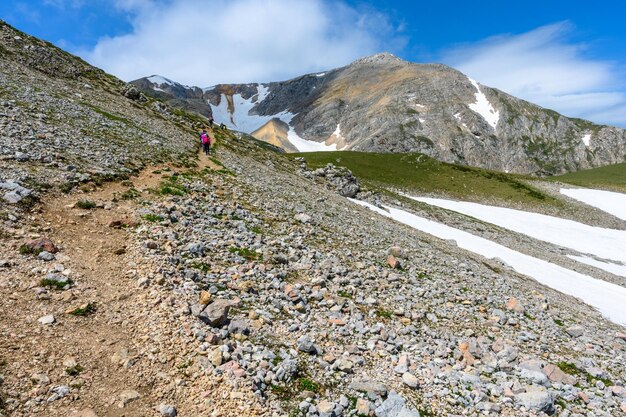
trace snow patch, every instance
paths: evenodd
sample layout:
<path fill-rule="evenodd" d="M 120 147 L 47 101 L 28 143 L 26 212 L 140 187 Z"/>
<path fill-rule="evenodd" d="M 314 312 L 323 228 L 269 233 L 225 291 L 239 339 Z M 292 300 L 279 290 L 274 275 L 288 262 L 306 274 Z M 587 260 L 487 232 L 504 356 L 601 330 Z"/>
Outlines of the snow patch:
<path fill-rule="evenodd" d="M 154 84 L 163 85 L 163 84 L 172 86 L 176 84 L 172 81 L 164 77 L 158 75 L 154 75 L 149 77 L 148 76 L 147 80 Z"/>
<path fill-rule="evenodd" d="M 583 143 L 584 143 L 586 147 L 589 147 L 591 139 L 591 134 L 585 134 L 581 139 Z"/>
<path fill-rule="evenodd" d="M 626 262 L 626 231 L 595 227 L 573 221 L 546 215 L 499 207 L 489 206 L 476 203 L 421 197 L 414 197 L 406 195 L 408 198 L 467 215 L 486 222 L 550 243 L 575 250 L 582 253 L 589 254 L 619 262 Z"/>
<path fill-rule="evenodd" d="M 385 210 L 362 201 L 350 199 L 354 203 L 367 207 L 382 215 L 414 228 L 442 239 L 454 239 L 460 248 L 473 252 L 490 259 L 497 258 L 501 260 L 518 272 L 533 278 L 539 282 L 563 293 L 579 298 L 591 306 L 596 308 L 610 320 L 621 325 L 626 325 L 626 288 L 582 274 L 510 249 L 491 241 L 451 227 L 415 215 L 402 210 L 384 206 Z"/>
<path fill-rule="evenodd" d="M 226 95 L 222 94 L 220 100 L 220 104 L 216 106 L 209 103 L 213 112 L 214 119 L 218 124 L 223 123 L 230 129 L 241 131 L 250 134 L 264 125 L 272 119 L 277 118 L 289 125 L 288 139 L 300 152 L 337 151 L 336 145 L 327 145 L 323 143 L 307 140 L 299 137 L 290 123 L 295 115 L 285 110 L 285 111 L 272 115 L 262 115 L 250 114 L 250 111 L 261 101 L 261 97 L 265 98 L 268 92 L 266 87 L 258 86 L 258 100 L 253 102 L 252 97 L 248 99 L 244 99 L 240 94 L 233 95 L 234 111 L 231 113 L 228 108 L 228 103 Z"/>
<path fill-rule="evenodd" d="M 576 261 L 582 263 L 604 270 L 615 275 L 626 277 L 626 265 L 609 262 L 605 262 L 586 256 L 566 255 L 567 257 Z"/>
<path fill-rule="evenodd" d="M 589 189 L 569 189 L 561 188 L 560 193 L 589 205 L 598 208 L 623 220 L 626 220 L 626 194 L 601 190 Z"/>
<path fill-rule="evenodd" d="M 317 77 L 323 77 L 326 73 L 327 72 L 324 72 L 320 73 L 314 75 Z"/>
<path fill-rule="evenodd" d="M 468 78 L 472 85 L 477 89 L 478 93 L 475 93 L 476 102 L 472 104 L 469 104 L 469 108 L 480 115 L 481 115 L 495 130 L 499 119 L 499 111 L 496 111 L 487 98 L 481 90 L 478 84 L 474 79 Z"/>
<path fill-rule="evenodd" d="M 260 103 L 261 102 L 268 96 L 269 92 L 269 87 L 266 86 L 260 83 L 257 87 L 257 93 L 258 97 L 256 103 Z"/>

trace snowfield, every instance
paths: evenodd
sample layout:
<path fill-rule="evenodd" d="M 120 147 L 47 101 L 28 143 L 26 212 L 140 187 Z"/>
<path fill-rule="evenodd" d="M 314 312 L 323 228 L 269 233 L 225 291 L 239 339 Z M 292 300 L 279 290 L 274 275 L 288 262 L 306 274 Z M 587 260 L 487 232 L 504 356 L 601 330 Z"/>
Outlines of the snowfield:
<path fill-rule="evenodd" d="M 490 206 L 474 203 L 432 198 L 406 196 L 411 199 L 464 214 L 489 223 L 550 243 L 575 250 L 584 254 L 591 254 L 601 258 L 621 262 L 626 262 L 626 231 L 595 227 L 573 221 L 545 215 L 506 208 Z"/>
<path fill-rule="evenodd" d="M 623 220 L 626 220 L 626 194 L 601 190 L 589 189 L 571 189 L 561 188 L 560 193 L 594 207 L 598 208 Z"/>
<path fill-rule="evenodd" d="M 504 262 L 516 271 L 560 292 L 576 297 L 599 310 L 604 316 L 616 323 L 626 326 L 626 288 L 582 274 L 513 250 L 491 241 L 451 227 L 435 222 L 395 208 L 384 206 L 384 210 L 362 201 L 350 199 L 354 203 L 364 206 L 384 216 L 388 217 L 421 231 L 446 240 L 454 239 L 459 247 L 491 259 L 496 258 Z"/>
<path fill-rule="evenodd" d="M 253 96 L 248 99 L 244 99 L 240 94 L 233 95 L 234 111 L 231 113 L 228 108 L 228 103 L 226 95 L 222 93 L 219 105 L 215 106 L 209 103 L 213 112 L 213 117 L 218 124 L 223 123 L 230 129 L 239 131 L 250 134 L 264 125 L 272 119 L 277 118 L 289 125 L 288 140 L 301 152 L 332 151 L 337 150 L 336 144 L 328 145 L 322 142 L 309 141 L 300 137 L 291 125 L 291 121 L 295 115 L 285 110 L 285 111 L 272 115 L 263 115 L 251 114 L 250 112 L 255 106 L 266 98 L 269 93 L 269 89 L 266 85 L 259 84 L 257 87 L 257 95 Z"/>

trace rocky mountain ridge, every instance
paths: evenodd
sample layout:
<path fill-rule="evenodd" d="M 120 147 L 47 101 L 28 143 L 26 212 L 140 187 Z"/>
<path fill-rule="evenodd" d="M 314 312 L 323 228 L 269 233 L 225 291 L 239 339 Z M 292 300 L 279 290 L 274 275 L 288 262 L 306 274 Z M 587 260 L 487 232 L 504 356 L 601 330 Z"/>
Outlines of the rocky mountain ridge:
<path fill-rule="evenodd" d="M 0 58 L 0 185 L 27 188 L 37 199 L 17 202 L 1 194 L 0 217 L 0 417 L 199 416 L 403 417 L 476 415 L 533 416 L 619 415 L 626 412 L 626 333 L 590 306 L 521 275 L 496 259 L 486 259 L 353 204 L 347 197 L 387 204 L 506 241 L 516 238 L 513 233 L 460 215 L 407 203 L 392 192 L 377 194 L 344 169 L 329 165 L 314 169 L 244 135 L 216 129 L 217 145 L 210 158 L 198 153 L 197 130 L 205 121 L 151 98 L 50 45 L 0 23 Z M 565 261 L 565 249 L 534 239 L 519 244 L 556 263 Z M 59 65 L 48 71 L 27 55 L 34 47 Z M 612 228 L 625 223 L 598 211 L 593 224 Z M 586 207 L 563 201 L 579 222 L 590 216 Z"/>
<path fill-rule="evenodd" d="M 441 64 L 418 64 L 406 62 L 390 54 L 379 54 L 358 60 L 347 66 L 321 73 L 304 75 L 287 81 L 258 84 L 224 84 L 202 89 L 182 86 L 169 80 L 165 83 L 151 82 L 149 77 L 132 82 L 144 91 L 168 99 L 174 104 L 182 100 L 187 107 L 204 102 L 201 113 L 208 114 L 210 110 L 217 122 L 253 135 L 275 144 L 285 143 L 279 131 L 270 136 L 265 125 L 277 119 L 288 125 L 291 146 L 284 146 L 287 151 L 349 150 L 383 152 L 420 152 L 444 161 L 508 172 L 550 175 L 621 162 L 626 155 L 626 131 L 619 128 L 599 125 L 579 119 L 569 118 L 478 83 L 456 70 Z"/>

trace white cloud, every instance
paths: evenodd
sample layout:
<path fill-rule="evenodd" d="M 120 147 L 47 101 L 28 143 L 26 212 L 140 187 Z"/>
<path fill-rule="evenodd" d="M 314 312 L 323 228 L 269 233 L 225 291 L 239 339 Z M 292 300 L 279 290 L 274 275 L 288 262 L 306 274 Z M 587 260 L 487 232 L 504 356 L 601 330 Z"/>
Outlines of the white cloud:
<path fill-rule="evenodd" d="M 626 115 L 620 112 L 626 105 L 626 98 L 618 69 L 614 63 L 592 59 L 585 55 L 589 48 L 585 45 L 569 42 L 567 37 L 572 31 L 571 25 L 565 22 L 541 27 L 529 32 L 518 35 L 500 35 L 474 44 L 460 45 L 444 53 L 444 61 L 486 85 L 498 88 L 513 95 L 555 110 L 569 116 L 587 118 L 597 122 L 621 125 L 626 125 Z"/>
<path fill-rule="evenodd" d="M 324 0 L 188 0 L 166 1 L 136 0 L 115 0 L 117 9 L 132 13 L 133 32 L 126 35 L 101 39 L 92 50 L 78 53 L 90 62 L 128 81 L 151 74 L 159 74 L 186 84 L 208 86 L 216 83 L 274 81 L 344 65 L 361 56 L 381 51 L 384 45 L 402 46 L 402 39 L 383 15 L 371 10 L 359 11 L 341 3 Z"/>

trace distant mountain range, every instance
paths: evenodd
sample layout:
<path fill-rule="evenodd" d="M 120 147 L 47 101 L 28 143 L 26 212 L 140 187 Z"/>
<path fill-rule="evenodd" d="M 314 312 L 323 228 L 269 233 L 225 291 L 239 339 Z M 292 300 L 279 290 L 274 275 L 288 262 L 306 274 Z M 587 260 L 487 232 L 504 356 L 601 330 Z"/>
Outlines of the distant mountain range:
<path fill-rule="evenodd" d="M 160 76 L 147 77 L 131 82 L 145 93 L 162 99 L 171 105 L 214 117 L 216 121 L 292 152 L 300 151 L 347 150 L 385 152 L 421 152 L 443 161 L 509 172 L 551 175 L 622 162 L 626 154 L 626 131 L 615 127 L 599 125 L 585 120 L 570 118 L 478 83 L 457 70 L 438 64 L 419 64 L 406 62 L 386 52 L 360 59 L 345 67 L 279 82 L 242 84 L 222 84 L 207 88 L 188 87 Z"/>

